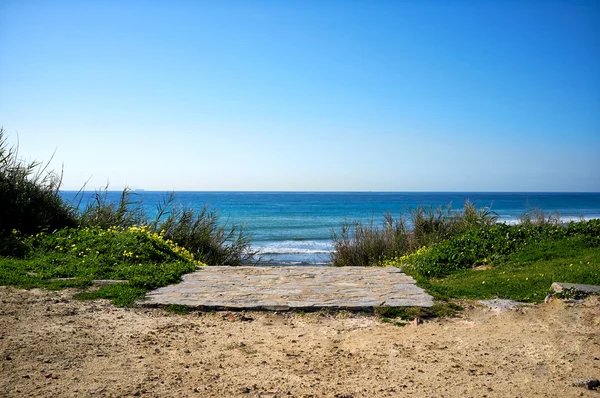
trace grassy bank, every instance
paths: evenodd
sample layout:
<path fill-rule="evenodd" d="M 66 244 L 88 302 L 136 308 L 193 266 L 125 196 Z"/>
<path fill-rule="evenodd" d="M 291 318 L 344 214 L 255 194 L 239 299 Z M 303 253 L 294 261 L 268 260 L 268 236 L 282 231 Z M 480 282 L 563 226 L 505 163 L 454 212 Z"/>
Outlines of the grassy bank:
<path fill-rule="evenodd" d="M 234 224 L 222 225 L 219 220 L 218 212 L 207 208 L 198 211 L 176 205 L 174 194 L 165 198 L 159 207 L 155 218 L 150 219 L 130 191 L 126 188 L 117 202 L 108 202 L 106 189 L 97 191 L 92 202 L 82 205 L 81 201 L 67 204 L 60 196 L 61 175 L 48 170 L 48 165 L 38 162 L 25 162 L 15 148 L 8 145 L 4 130 L 0 128 L 0 285 L 10 285 L 28 288 L 34 287 L 59 288 L 70 286 L 83 288 L 91 285 L 93 280 L 124 280 L 124 283 L 107 285 L 95 290 L 80 294 L 80 298 L 107 298 L 119 305 L 130 305 L 149 290 L 179 281 L 182 274 L 193 271 L 198 265 L 241 265 L 255 262 L 255 253 L 250 249 L 251 241 L 242 228 Z"/>
<path fill-rule="evenodd" d="M 461 210 L 453 210 L 450 205 L 443 207 L 419 207 L 395 218 L 387 214 L 381 226 L 357 222 L 345 224 L 340 232 L 332 232 L 335 250 L 332 259 L 333 265 L 390 266 L 399 267 L 416 279 L 420 285 L 439 299 L 459 298 L 478 299 L 505 298 L 523 301 L 539 302 L 545 298 L 553 282 L 562 282 L 600 285 L 600 219 L 566 223 L 562 223 L 558 214 L 549 214 L 537 209 L 522 215 L 518 224 L 512 225 L 497 222 L 497 215 L 488 208 L 477 208 L 474 204 L 466 202 Z"/>
<path fill-rule="evenodd" d="M 500 224 L 470 230 L 406 255 L 385 260 L 384 265 L 400 267 L 418 280 L 419 284 L 433 294 L 441 298 L 461 298 L 480 299 L 505 298 L 522 301 L 540 302 L 546 297 L 553 282 L 564 282 L 600 285 L 600 220 L 590 220 L 563 225 L 559 223 L 539 225 L 533 224 L 506 225 Z"/>
<path fill-rule="evenodd" d="M 109 229 L 89 228 L 78 229 L 68 228 L 50 234 L 40 233 L 19 239 L 25 251 L 23 258 L 0 258 L 0 285 L 11 285 L 25 288 L 42 287 L 53 289 L 67 287 L 87 288 L 92 285 L 92 280 L 122 280 L 126 282 L 102 286 L 97 290 L 79 294 L 80 298 L 102 298 L 111 299 L 116 305 L 131 305 L 137 299 L 141 298 L 148 290 L 178 282 L 184 273 L 192 272 L 196 267 L 203 264 L 196 260 L 190 252 L 160 235 L 139 227 L 121 228 L 114 227 Z"/>

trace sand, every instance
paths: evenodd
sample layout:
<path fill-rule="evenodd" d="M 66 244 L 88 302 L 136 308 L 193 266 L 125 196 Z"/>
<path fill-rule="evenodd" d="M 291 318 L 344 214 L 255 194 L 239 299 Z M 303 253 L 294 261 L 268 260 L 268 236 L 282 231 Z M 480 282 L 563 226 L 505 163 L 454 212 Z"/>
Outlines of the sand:
<path fill-rule="evenodd" d="M 581 304 L 566 304 L 560 300 L 498 312 L 471 302 L 458 318 L 436 320 L 400 327 L 382 322 L 374 316 L 347 313 L 327 314 L 196 312 L 179 316 L 160 309 L 137 308 L 129 309 L 116 308 L 104 301 L 84 302 L 72 299 L 73 290 L 54 292 L 0 287 L 0 396 L 11 397 L 332 397 L 571 397 L 575 396 L 600 397 L 600 392 L 572 386 L 573 380 L 590 377 L 600 378 L 600 300 L 593 296 Z"/>

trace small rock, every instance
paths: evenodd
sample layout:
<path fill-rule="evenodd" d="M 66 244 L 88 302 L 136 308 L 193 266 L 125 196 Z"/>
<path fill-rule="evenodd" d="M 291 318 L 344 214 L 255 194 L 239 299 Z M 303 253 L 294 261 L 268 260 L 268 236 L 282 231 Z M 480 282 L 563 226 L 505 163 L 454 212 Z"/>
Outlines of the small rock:
<path fill-rule="evenodd" d="M 600 388 L 600 382 L 598 379 L 592 378 L 589 378 L 585 379 L 581 379 L 575 380 L 572 384 L 573 386 L 580 387 L 585 387 L 589 390 L 596 390 L 599 386 Z"/>
<path fill-rule="evenodd" d="M 252 390 L 248 387 L 243 387 L 241 390 L 242 393 L 250 393 L 251 391 Z"/>
<path fill-rule="evenodd" d="M 482 304 L 495 311 L 504 311 L 519 307 L 519 303 L 513 300 L 499 299 L 494 299 L 492 300 L 480 300 L 479 302 Z"/>

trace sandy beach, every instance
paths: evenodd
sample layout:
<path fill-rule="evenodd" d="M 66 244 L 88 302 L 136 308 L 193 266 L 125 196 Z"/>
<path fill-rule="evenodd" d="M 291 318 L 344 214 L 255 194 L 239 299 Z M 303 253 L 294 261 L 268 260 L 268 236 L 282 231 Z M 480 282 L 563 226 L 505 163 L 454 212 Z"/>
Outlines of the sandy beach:
<path fill-rule="evenodd" d="M 571 385 L 576 379 L 600 376 L 600 301 L 594 296 L 582 304 L 565 304 L 561 300 L 500 312 L 467 302 L 465 311 L 457 318 L 426 321 L 419 325 L 396 326 L 367 315 L 343 313 L 329 314 L 194 312 L 182 316 L 159 309 L 118 309 L 104 301 L 84 302 L 73 299 L 71 290 L 54 292 L 0 287 L 0 397 L 132 397 L 382 397 L 405 396 L 428 397 L 543 397 L 600 396 L 600 392 Z"/>

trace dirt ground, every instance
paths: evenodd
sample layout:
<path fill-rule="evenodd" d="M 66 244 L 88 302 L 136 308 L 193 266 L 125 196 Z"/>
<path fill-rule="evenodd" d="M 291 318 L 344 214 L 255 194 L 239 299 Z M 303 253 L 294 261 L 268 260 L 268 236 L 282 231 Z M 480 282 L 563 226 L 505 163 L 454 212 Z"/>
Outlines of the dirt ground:
<path fill-rule="evenodd" d="M 470 306 L 457 318 L 433 321 L 400 327 L 382 322 L 375 317 L 355 314 L 232 313 L 220 312 L 175 315 L 160 309 L 120 309 L 102 301 L 82 302 L 71 298 L 73 291 L 51 292 L 0 287 L 0 396 L 7 397 L 302 397 L 380 397 L 391 396 L 446 397 L 600 397 L 600 392 L 572 386 L 573 380 L 591 377 L 600 378 L 600 300 L 594 296 L 582 304 L 566 304 L 560 300 L 538 305 L 500 312 L 477 306 Z"/>

